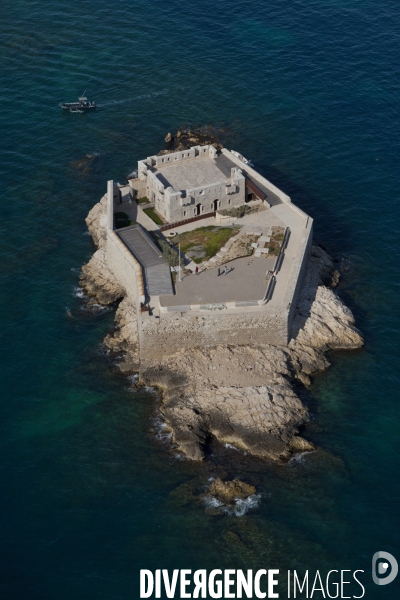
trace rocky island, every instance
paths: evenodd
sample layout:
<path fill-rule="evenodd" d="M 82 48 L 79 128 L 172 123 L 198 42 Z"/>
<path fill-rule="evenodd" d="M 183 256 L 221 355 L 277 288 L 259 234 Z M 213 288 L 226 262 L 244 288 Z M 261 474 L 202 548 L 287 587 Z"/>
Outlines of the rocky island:
<path fill-rule="evenodd" d="M 125 353 L 120 368 L 127 373 L 138 372 L 140 381 L 162 390 L 160 409 L 177 447 L 190 459 L 201 460 L 212 437 L 257 456 L 274 460 L 287 460 L 293 453 L 313 449 L 313 445 L 298 433 L 311 417 L 295 390 L 311 383 L 310 376 L 330 366 L 326 354 L 331 350 L 360 348 L 364 342 L 352 314 L 334 291 L 340 276 L 332 260 L 323 249 L 312 242 L 312 219 L 292 204 L 290 198 L 254 170 L 239 153 L 208 144 L 180 148 L 138 162 L 138 175 L 125 186 L 109 183 L 107 193 L 91 210 L 86 221 L 97 250 L 82 270 L 81 287 L 100 304 L 119 303 L 115 318 L 115 328 L 103 341 L 112 352 Z M 187 249 L 178 254 L 174 238 L 186 243 Z M 121 227 L 116 219 L 122 212 L 125 216 Z"/>

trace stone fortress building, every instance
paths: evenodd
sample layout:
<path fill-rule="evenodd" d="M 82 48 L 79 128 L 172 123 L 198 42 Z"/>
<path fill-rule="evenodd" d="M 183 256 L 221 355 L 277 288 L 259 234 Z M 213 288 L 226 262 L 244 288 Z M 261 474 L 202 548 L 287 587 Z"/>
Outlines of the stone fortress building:
<path fill-rule="evenodd" d="M 108 213 L 102 223 L 102 234 L 106 251 L 106 265 L 136 305 L 138 334 L 141 362 L 188 347 L 222 344 L 269 344 L 286 347 L 291 337 L 291 324 L 312 240 L 312 219 L 292 203 L 290 198 L 260 174 L 239 154 L 224 148 L 219 152 L 212 146 L 195 146 L 187 150 L 147 158 L 138 162 L 138 177 L 118 189 L 110 180 L 106 200 Z M 252 239 L 253 255 L 226 262 L 230 275 L 219 278 L 216 267 L 229 252 L 229 242 L 212 258 L 200 267 L 200 276 L 187 275 L 173 284 L 170 269 L 155 240 L 208 225 L 234 226 L 238 232 L 232 240 Z M 259 207 L 259 211 L 239 218 L 220 214 L 220 210 L 238 207 L 245 204 Z M 151 207 L 163 218 L 164 224 L 160 226 L 150 219 L 136 200 L 145 196 L 149 199 Z M 267 244 L 277 229 L 283 239 L 278 255 L 268 256 Z M 116 230 L 114 212 L 126 212 L 135 224 Z M 193 272 L 197 264 L 192 263 L 185 266 Z"/>
<path fill-rule="evenodd" d="M 246 196 L 246 180 L 240 168 L 234 164 L 226 165 L 213 146 L 198 146 L 183 151 L 161 156 L 153 156 L 138 162 L 138 171 L 139 179 L 145 183 L 146 196 L 154 203 L 157 211 L 169 222 L 179 221 L 188 218 L 214 212 L 220 208 L 227 209 L 245 204 Z"/>

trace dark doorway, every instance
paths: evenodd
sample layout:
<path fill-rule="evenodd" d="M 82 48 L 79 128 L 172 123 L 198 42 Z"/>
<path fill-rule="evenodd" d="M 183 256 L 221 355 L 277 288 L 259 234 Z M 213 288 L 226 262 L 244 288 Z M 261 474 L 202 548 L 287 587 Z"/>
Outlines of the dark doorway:
<path fill-rule="evenodd" d="M 217 198 L 215 201 L 214 199 L 213 206 L 213 210 L 216 211 L 217 211 L 219 205 L 219 201 Z"/>
<path fill-rule="evenodd" d="M 197 204 L 196 207 L 196 216 L 199 216 L 201 213 L 201 204 Z"/>
<path fill-rule="evenodd" d="M 246 202 L 249 202 L 256 199 L 255 194 L 253 193 L 247 193 Z"/>

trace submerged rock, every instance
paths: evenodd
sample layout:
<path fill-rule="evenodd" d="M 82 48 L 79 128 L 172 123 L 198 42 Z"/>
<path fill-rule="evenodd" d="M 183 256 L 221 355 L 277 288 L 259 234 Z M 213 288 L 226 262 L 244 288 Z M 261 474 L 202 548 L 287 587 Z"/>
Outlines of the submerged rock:
<path fill-rule="evenodd" d="M 238 479 L 234 479 L 230 481 L 222 481 L 219 477 L 212 482 L 209 493 L 216 498 L 225 504 L 233 504 L 238 499 L 246 499 L 250 496 L 256 493 L 256 487 L 241 481 Z"/>

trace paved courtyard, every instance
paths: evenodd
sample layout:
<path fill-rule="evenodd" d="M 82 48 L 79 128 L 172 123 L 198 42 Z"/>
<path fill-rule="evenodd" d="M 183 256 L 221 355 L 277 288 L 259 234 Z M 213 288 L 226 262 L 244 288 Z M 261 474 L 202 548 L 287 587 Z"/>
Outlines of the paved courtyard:
<path fill-rule="evenodd" d="M 161 306 L 173 306 L 195 304 L 206 304 L 239 301 L 255 301 L 263 299 L 267 285 L 265 278 L 267 271 L 273 268 L 275 258 L 255 258 L 249 257 L 236 259 L 226 264 L 228 274 L 218 276 L 218 268 L 209 269 L 197 275 L 193 274 L 183 277 L 182 282 L 176 281 L 176 296 L 160 296 Z M 222 274 L 225 265 L 219 268 Z"/>

